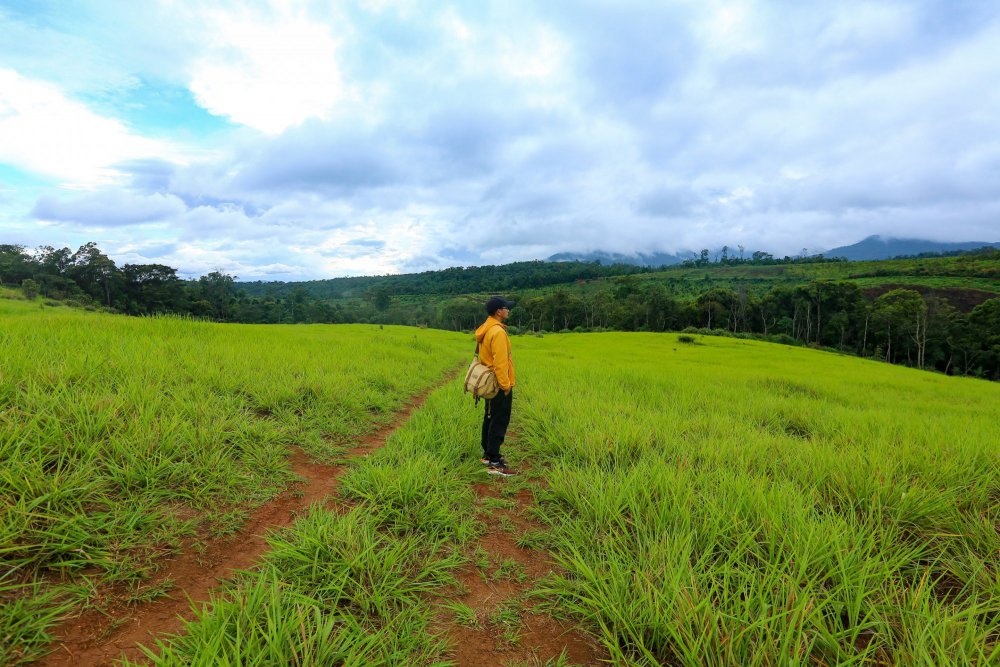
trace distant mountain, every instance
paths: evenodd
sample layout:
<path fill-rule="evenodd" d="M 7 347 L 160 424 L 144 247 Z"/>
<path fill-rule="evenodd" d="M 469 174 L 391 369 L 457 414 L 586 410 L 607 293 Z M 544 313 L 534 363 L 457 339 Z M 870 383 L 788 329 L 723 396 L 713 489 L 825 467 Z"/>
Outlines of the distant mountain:
<path fill-rule="evenodd" d="M 863 261 L 889 259 L 900 256 L 918 255 L 922 253 L 945 253 L 975 250 L 985 246 L 1000 248 L 1000 242 L 940 242 L 918 239 L 884 238 L 878 235 L 872 235 L 854 244 L 830 249 L 822 253 L 825 258 L 844 258 L 851 261 Z M 691 251 L 682 251 L 674 254 L 657 252 L 649 253 L 638 252 L 629 254 L 593 251 L 588 253 L 563 252 L 549 256 L 546 261 L 555 262 L 577 261 L 584 262 L 597 262 L 603 265 L 620 264 L 657 267 L 675 265 L 679 264 L 688 259 L 696 259 L 699 254 Z M 722 249 L 711 250 L 710 257 L 712 261 L 717 261 Z M 738 253 L 731 247 L 728 251 L 732 257 Z M 744 256 L 750 257 L 753 252 L 744 250 Z M 816 251 L 809 251 L 810 256 Z"/>
<path fill-rule="evenodd" d="M 628 254 L 612 253 L 601 251 L 594 251 L 589 253 L 574 253 L 568 252 L 558 253 L 548 257 L 546 261 L 557 262 L 575 261 L 586 262 L 597 262 L 603 265 L 622 264 L 654 267 L 679 264 L 685 260 L 696 257 L 694 252 L 683 252 L 675 254 L 661 253 L 640 253 Z"/>
<path fill-rule="evenodd" d="M 917 239 L 907 239 L 885 238 L 878 235 L 873 235 L 851 245 L 834 248 L 824 252 L 824 256 L 829 258 L 842 257 L 852 261 L 859 261 L 889 259 L 898 256 L 917 255 L 923 253 L 937 253 L 972 250 L 987 246 L 1000 248 L 1000 243 L 982 242 L 940 242 Z"/>

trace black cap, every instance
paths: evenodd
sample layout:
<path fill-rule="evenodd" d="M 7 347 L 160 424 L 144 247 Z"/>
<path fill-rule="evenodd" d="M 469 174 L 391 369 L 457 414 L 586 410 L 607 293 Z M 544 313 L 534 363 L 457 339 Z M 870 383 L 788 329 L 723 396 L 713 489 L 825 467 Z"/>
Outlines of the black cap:
<path fill-rule="evenodd" d="M 501 297 L 497 296 L 493 296 L 486 302 L 485 307 L 486 311 L 489 315 L 493 315 L 498 310 L 505 308 L 511 308 L 515 306 L 515 302 L 507 301 Z"/>

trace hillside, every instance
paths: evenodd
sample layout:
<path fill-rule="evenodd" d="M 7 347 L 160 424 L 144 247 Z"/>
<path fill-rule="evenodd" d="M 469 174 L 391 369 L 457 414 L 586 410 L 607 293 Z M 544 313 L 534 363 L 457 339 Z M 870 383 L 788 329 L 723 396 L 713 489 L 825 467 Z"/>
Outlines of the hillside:
<path fill-rule="evenodd" d="M 822 251 L 822 256 L 829 258 L 841 258 L 851 261 L 863 261 L 891 259 L 906 256 L 947 254 L 980 249 L 986 247 L 1000 248 L 1000 242 L 971 241 L 967 242 L 942 242 L 919 239 L 903 239 L 873 235 L 855 243 Z M 616 253 L 597 250 L 584 253 L 568 252 L 558 253 L 548 257 L 546 261 L 565 261 L 598 262 L 605 265 L 614 264 L 627 264 L 648 267 L 672 266 L 697 258 L 700 254 L 691 250 L 673 253 L 653 252 Z M 769 254 L 761 251 L 740 249 L 737 245 L 703 251 L 709 256 L 716 259 L 723 255 L 735 255 L 741 258 L 750 257 L 755 253 Z M 813 251 L 805 254 L 817 254 Z"/>
<path fill-rule="evenodd" d="M 676 296 L 693 296 L 709 288 L 742 284 L 751 292 L 760 293 L 776 285 L 799 284 L 817 280 L 852 281 L 863 287 L 876 287 L 880 285 L 920 285 L 931 287 L 977 290 L 1000 295 L 1000 249 L 945 257 L 930 257 L 850 262 L 810 258 L 784 261 L 772 258 L 758 261 L 696 262 L 655 270 L 622 264 L 604 265 L 597 262 L 525 262 L 496 266 L 458 268 L 414 274 L 335 279 L 289 283 L 242 282 L 234 285 L 249 296 L 279 298 L 299 291 L 309 296 L 333 301 L 369 298 L 381 294 L 397 297 L 442 297 L 463 295 L 519 292 L 530 295 L 544 294 L 554 289 L 592 291 L 620 276 L 635 275 L 641 283 L 661 283 Z"/>
<path fill-rule="evenodd" d="M 294 282 L 239 282 L 236 286 L 250 296 L 263 296 L 280 297 L 299 291 L 311 297 L 328 300 L 358 298 L 380 292 L 396 295 L 456 295 L 480 292 L 499 292 L 569 283 L 601 277 L 634 274 L 643 271 L 639 267 L 623 264 L 606 266 L 598 262 L 552 262 L 530 261 L 499 265 L 458 267 L 412 274 L 337 278 L 321 280 Z"/>
<path fill-rule="evenodd" d="M 0 458 L 3 462 L 0 490 L 0 665 L 37 655 L 48 642 L 47 630 L 70 609 L 91 611 L 85 622 L 104 629 L 104 614 L 156 598 L 187 582 L 153 577 L 164 558 L 190 551 L 193 562 L 221 538 L 240 530 L 253 509 L 273 499 L 297 478 L 288 456 L 331 462 L 341 458 L 358 440 L 393 419 L 394 412 L 465 359 L 464 337 L 450 332 L 371 326 L 309 327 L 230 326 L 171 317 L 132 318 L 0 298 Z M 218 553 L 234 553 L 232 544 Z"/>
<path fill-rule="evenodd" d="M 949 377 L 814 350 L 717 337 L 642 333 L 554 334 L 514 338 L 518 399 L 506 454 L 523 473 L 509 480 L 487 477 L 478 461 L 480 414 L 454 377 L 469 356 L 467 335 L 398 327 L 222 325 L 170 317 L 132 318 L 0 300 L 2 431 L 0 549 L 0 663 L 15 665 L 44 656 L 46 665 L 106 664 L 122 656 L 158 665 L 239 663 L 250 654 L 266 664 L 609 664 L 630 665 L 696 664 L 713 655 L 723 664 L 994 664 L 1000 656 L 994 621 L 1000 606 L 993 568 L 1000 541 L 994 525 L 996 488 L 1000 488 L 1000 385 Z"/>
<path fill-rule="evenodd" d="M 15 246 L 0 252 L 0 267 L 9 279 L 19 280 L 25 294 L 138 315 L 177 313 L 219 321 L 251 323 L 355 323 L 400 324 L 456 330 L 473 330 L 483 318 L 482 304 L 490 294 L 502 293 L 519 302 L 512 314 L 513 331 L 663 331 L 695 328 L 794 344 L 805 344 L 948 373 L 1000 379 L 1000 250 L 990 249 L 944 257 L 924 257 L 866 262 L 829 261 L 821 257 L 777 259 L 756 251 L 748 258 L 729 257 L 715 261 L 705 255 L 659 271 L 626 265 L 527 262 L 498 266 L 457 268 L 438 272 L 292 283 L 239 284 L 230 275 L 214 272 L 195 281 L 181 281 L 172 267 L 129 265 L 119 269 L 91 243 L 73 253 L 51 249 L 34 258 Z"/>
<path fill-rule="evenodd" d="M 823 252 L 825 256 L 834 258 L 841 257 L 851 261 L 860 261 L 886 259 L 904 256 L 914 256 L 924 254 L 932 254 L 951 253 L 974 250 L 986 247 L 1000 248 L 1000 243 L 969 241 L 971 242 L 941 242 L 916 239 L 885 238 L 874 234 L 854 244 L 834 248 Z"/>
<path fill-rule="evenodd" d="M 686 260 L 697 257 L 697 253 L 691 252 L 668 253 L 654 252 L 645 253 L 639 252 L 630 254 L 593 251 L 588 253 L 575 253 L 569 252 L 557 253 L 545 259 L 549 262 L 596 262 L 603 265 L 624 264 L 652 267 L 669 266 L 679 264 Z"/>
<path fill-rule="evenodd" d="M 664 284 L 674 295 L 694 297 L 708 289 L 717 288 L 743 289 L 749 293 L 760 295 L 777 286 L 799 285 L 817 281 L 833 281 L 848 282 L 878 294 L 899 286 L 916 286 L 947 291 L 957 297 L 957 302 L 975 305 L 1000 294 L 1000 249 L 948 257 L 908 258 L 867 261 L 828 261 L 763 264 L 736 264 L 726 265 L 708 264 L 700 267 L 680 266 L 638 276 L 637 281 L 648 284 Z M 968 297 L 959 296 L 966 291 L 973 293 Z"/>

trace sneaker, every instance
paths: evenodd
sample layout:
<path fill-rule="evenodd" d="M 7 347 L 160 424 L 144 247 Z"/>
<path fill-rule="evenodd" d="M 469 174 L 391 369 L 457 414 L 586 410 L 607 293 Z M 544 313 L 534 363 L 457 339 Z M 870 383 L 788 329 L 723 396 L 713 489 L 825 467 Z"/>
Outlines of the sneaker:
<path fill-rule="evenodd" d="M 493 475 L 508 477 L 517 475 L 516 471 L 508 466 L 505 460 L 501 458 L 500 461 L 495 462 L 491 461 L 487 463 L 487 473 Z"/>
<path fill-rule="evenodd" d="M 480 460 L 480 462 L 484 465 L 489 465 L 490 462 L 488 458 L 484 457 L 483 456 Z"/>

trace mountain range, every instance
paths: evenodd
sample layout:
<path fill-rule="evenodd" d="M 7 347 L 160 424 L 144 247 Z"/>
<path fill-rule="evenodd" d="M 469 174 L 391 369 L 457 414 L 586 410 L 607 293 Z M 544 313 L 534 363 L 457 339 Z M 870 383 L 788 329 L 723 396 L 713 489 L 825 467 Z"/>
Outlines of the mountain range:
<path fill-rule="evenodd" d="M 977 241 L 961 242 L 941 242 L 918 239 L 908 239 L 884 238 L 878 235 L 872 235 L 852 245 L 834 248 L 822 253 L 827 257 L 843 257 L 851 261 L 861 261 L 887 259 L 900 256 L 908 256 L 926 253 L 938 253 L 975 250 L 986 246 L 1000 248 L 1000 242 L 981 242 Z"/>
<path fill-rule="evenodd" d="M 1000 248 L 1000 242 L 942 242 L 920 239 L 902 239 L 872 235 L 854 244 L 835 248 L 822 252 L 825 257 L 834 258 L 844 258 L 850 261 L 876 260 L 927 253 L 938 253 L 973 250 L 986 246 Z M 699 254 L 692 251 L 680 251 L 676 253 L 648 252 L 638 252 L 630 254 L 614 253 L 599 250 L 586 253 L 575 253 L 565 252 L 552 255 L 546 261 L 569 261 L 598 262 L 604 265 L 619 263 L 646 266 L 666 266 L 679 264 L 688 259 L 696 258 Z M 713 260 L 722 252 L 719 248 L 709 253 Z M 744 250 L 743 256 L 748 257 L 753 254 L 753 250 Z M 736 250 L 729 248 L 730 255 L 737 254 Z"/>

